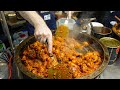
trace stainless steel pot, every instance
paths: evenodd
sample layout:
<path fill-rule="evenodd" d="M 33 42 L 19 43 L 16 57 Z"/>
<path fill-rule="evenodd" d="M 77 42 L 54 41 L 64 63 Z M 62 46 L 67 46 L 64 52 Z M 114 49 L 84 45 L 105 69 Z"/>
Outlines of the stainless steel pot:
<path fill-rule="evenodd" d="M 100 54 L 103 62 L 102 63 L 100 67 L 95 71 L 93 73 L 83 77 L 79 78 L 80 79 L 92 79 L 96 77 L 101 74 L 108 64 L 109 60 L 109 55 L 108 51 L 106 47 L 103 47 L 105 46 L 93 37 L 89 36 L 91 35 L 79 33 L 80 34 L 75 37 L 74 38 L 80 42 L 87 41 L 89 44 L 89 46 L 85 48 L 84 49 L 83 51 L 85 52 L 97 50 Z M 36 41 L 34 36 L 30 36 L 21 43 L 19 45 L 16 49 L 16 54 L 15 52 L 16 56 L 15 54 L 15 60 L 16 64 L 22 73 L 23 73 L 27 76 L 34 79 L 41 79 L 41 77 L 36 75 L 29 71 L 25 68 L 21 61 L 21 56 L 24 49 L 25 48 L 30 44 Z"/>
<path fill-rule="evenodd" d="M 91 31 L 91 35 L 99 39 L 103 37 L 112 37 L 112 30 L 110 28 L 104 27 L 93 27 Z"/>

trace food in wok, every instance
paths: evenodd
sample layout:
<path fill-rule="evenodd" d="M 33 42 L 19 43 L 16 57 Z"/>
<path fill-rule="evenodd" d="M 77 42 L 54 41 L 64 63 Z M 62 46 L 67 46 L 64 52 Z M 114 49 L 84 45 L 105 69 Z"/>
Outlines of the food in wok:
<path fill-rule="evenodd" d="M 61 63 L 61 65 L 63 64 L 71 71 L 72 77 L 69 78 L 79 78 L 87 75 L 92 73 L 93 72 L 100 66 L 102 62 L 101 57 L 98 51 L 90 51 L 84 54 L 77 51 L 76 49 L 80 49 L 81 50 L 85 47 L 89 45 L 89 43 L 85 42 L 80 43 L 76 40 L 72 38 L 66 37 L 68 38 L 64 38 L 57 36 L 55 37 L 53 37 L 53 54 L 56 56 L 58 64 Z M 52 60 L 48 53 L 47 48 L 45 44 L 41 44 L 40 42 L 36 41 L 35 42 L 27 46 L 27 48 L 25 48 L 22 54 L 21 59 L 23 64 L 28 70 L 37 75 L 44 78 L 48 78 L 48 70 L 56 65 L 56 62 L 55 64 L 51 62 Z"/>
<path fill-rule="evenodd" d="M 116 32 L 120 37 L 120 23 L 116 23 L 113 27 L 114 28 L 112 28 L 114 32 Z"/>

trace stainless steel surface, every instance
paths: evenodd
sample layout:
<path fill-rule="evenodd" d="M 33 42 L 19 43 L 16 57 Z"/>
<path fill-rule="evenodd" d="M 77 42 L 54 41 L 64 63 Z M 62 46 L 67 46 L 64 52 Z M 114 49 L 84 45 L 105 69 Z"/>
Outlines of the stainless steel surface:
<path fill-rule="evenodd" d="M 109 37 L 104 37 L 99 40 L 102 44 L 103 43 L 104 46 L 106 46 L 109 52 L 110 62 L 109 60 L 109 65 L 113 64 L 117 59 L 119 55 L 120 50 L 118 50 L 118 53 L 117 50 L 118 49 L 120 48 L 120 41 L 119 41 L 116 39 Z M 112 45 L 112 46 L 111 47 L 111 45 Z"/>
<path fill-rule="evenodd" d="M 104 27 L 92 27 L 91 34 L 93 36 L 99 39 L 103 37 L 112 37 L 112 30 L 110 28 Z"/>
<path fill-rule="evenodd" d="M 120 23 L 115 24 L 112 28 L 113 34 L 113 38 L 115 38 L 120 41 L 120 33 L 119 33 L 115 31 L 119 29 L 120 31 Z"/>
<path fill-rule="evenodd" d="M 8 26 L 6 20 L 5 16 L 3 11 L 0 11 L 1 19 L 2 19 L 1 23 L 2 25 L 3 31 L 6 37 L 7 37 L 11 47 L 12 51 L 12 53 L 14 49 L 11 37 Z"/>
<path fill-rule="evenodd" d="M 116 62 L 115 60 L 115 63 L 111 65 L 108 65 L 102 74 L 101 74 L 99 79 L 120 79 L 120 56 Z"/>
<path fill-rule="evenodd" d="M 23 79 L 23 76 L 17 65 L 15 63 L 15 57 L 14 57 L 13 57 L 12 70 L 12 79 Z M 15 50 L 14 52 L 14 56 L 15 56 Z"/>
<path fill-rule="evenodd" d="M 8 69 L 7 65 L 8 67 L 7 62 L 0 62 L 0 79 L 8 79 L 8 74 L 9 76 Z M 1 61 L 1 60 L 0 59 L 0 61 Z"/>
<path fill-rule="evenodd" d="M 100 34 L 104 35 L 112 33 L 112 30 L 110 28 L 104 27 L 93 27 L 94 32 Z"/>

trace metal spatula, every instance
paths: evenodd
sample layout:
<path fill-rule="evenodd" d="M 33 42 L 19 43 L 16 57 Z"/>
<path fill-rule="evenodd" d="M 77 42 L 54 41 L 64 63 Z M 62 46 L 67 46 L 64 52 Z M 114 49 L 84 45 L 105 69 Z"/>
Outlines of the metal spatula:
<path fill-rule="evenodd" d="M 53 67 L 48 70 L 48 78 L 53 79 L 72 79 L 72 72 L 71 74 L 72 70 L 71 72 L 70 69 L 65 66 L 65 65 L 61 63 L 62 64 L 59 64 Z"/>
<path fill-rule="evenodd" d="M 55 66 L 59 64 L 55 55 L 54 54 L 50 54 L 51 59 L 52 59 L 51 63 L 54 67 Z"/>
<path fill-rule="evenodd" d="M 56 56 L 52 53 L 49 54 L 49 55 L 51 58 L 52 59 L 51 64 L 54 66 L 58 64 L 58 62 Z M 46 47 L 48 45 L 48 41 L 46 39 L 45 45 L 46 43 Z"/>
<path fill-rule="evenodd" d="M 53 67 L 49 68 L 48 71 L 48 78 L 53 79 L 68 79 L 72 78 L 72 76 L 70 72 L 72 72 L 65 66 L 66 65 L 60 62 L 59 63 L 55 55 L 51 54 L 50 56 L 52 60 L 51 63 Z"/>

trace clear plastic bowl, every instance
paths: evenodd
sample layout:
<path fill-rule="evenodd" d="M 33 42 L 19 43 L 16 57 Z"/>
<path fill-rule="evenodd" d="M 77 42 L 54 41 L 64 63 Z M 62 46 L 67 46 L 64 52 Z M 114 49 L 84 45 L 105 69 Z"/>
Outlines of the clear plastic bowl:
<path fill-rule="evenodd" d="M 71 30 L 73 30 L 73 27 L 75 23 L 76 23 L 74 19 L 60 18 L 62 19 L 58 19 L 57 22 L 57 27 L 61 25 L 64 25 L 69 26 L 67 27 Z"/>

